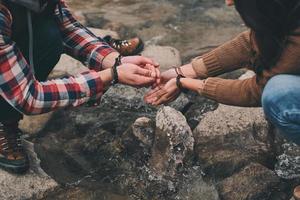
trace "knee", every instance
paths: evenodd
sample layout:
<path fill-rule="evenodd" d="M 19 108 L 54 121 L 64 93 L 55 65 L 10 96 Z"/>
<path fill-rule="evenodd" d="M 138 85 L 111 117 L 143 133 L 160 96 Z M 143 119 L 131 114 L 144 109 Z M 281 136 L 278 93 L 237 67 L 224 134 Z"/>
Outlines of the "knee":
<path fill-rule="evenodd" d="M 299 83 L 300 77 L 289 75 L 279 75 L 272 78 L 266 85 L 262 95 L 262 106 L 264 110 L 266 117 L 274 124 L 279 127 L 290 127 L 296 117 L 290 115 L 296 111 L 300 111 L 300 104 L 295 96 L 299 96 L 300 88 L 297 83 Z"/>

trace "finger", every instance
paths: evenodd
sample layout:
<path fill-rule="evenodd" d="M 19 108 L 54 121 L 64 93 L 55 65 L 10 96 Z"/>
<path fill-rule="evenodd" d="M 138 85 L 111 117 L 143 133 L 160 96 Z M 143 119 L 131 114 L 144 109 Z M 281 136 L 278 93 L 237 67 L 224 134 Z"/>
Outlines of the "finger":
<path fill-rule="evenodd" d="M 153 103 L 157 101 L 162 98 L 162 95 L 163 97 L 166 93 L 166 90 L 165 89 L 161 89 L 158 91 L 150 97 L 148 98 L 151 103 Z"/>
<path fill-rule="evenodd" d="M 154 73 L 153 74 L 151 70 L 142 68 L 140 67 L 138 67 L 137 70 L 137 74 L 147 77 L 155 78 L 155 74 Z"/>
<path fill-rule="evenodd" d="M 159 99 L 158 99 L 152 103 L 153 105 L 157 106 L 162 104 L 166 102 L 167 102 L 167 100 L 166 95 L 161 96 Z"/>
<path fill-rule="evenodd" d="M 138 86 L 148 86 L 152 85 L 155 81 L 155 78 L 142 76 L 136 75 L 133 77 L 135 81 L 135 84 Z"/>
<path fill-rule="evenodd" d="M 156 67 L 159 67 L 159 63 L 158 63 L 151 59 L 146 57 L 141 56 L 140 59 L 141 57 L 141 63 L 139 64 L 145 64 L 143 65 L 150 64 Z"/>
<path fill-rule="evenodd" d="M 159 85 L 161 81 L 161 76 L 160 71 L 157 67 L 155 70 L 156 70 L 156 76 L 157 76 L 156 80 L 156 84 Z"/>
<path fill-rule="evenodd" d="M 155 87 L 155 88 L 151 90 L 145 94 L 145 97 L 150 97 L 151 96 L 161 89 L 160 87 Z"/>

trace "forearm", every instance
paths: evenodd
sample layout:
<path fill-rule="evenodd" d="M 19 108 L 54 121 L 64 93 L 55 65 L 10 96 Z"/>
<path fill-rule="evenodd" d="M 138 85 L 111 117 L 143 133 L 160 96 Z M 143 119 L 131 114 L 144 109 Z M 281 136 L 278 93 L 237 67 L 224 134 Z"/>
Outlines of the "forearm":
<path fill-rule="evenodd" d="M 104 58 L 102 64 L 102 69 L 107 69 L 111 68 L 114 64 L 116 59 L 120 54 L 117 52 L 113 52 L 111 53 Z"/>
<path fill-rule="evenodd" d="M 207 78 L 206 73 L 206 69 L 204 63 L 203 64 L 202 68 L 201 66 L 202 75 L 199 76 L 195 71 L 191 63 L 184 65 L 180 67 L 181 71 L 182 71 L 182 75 L 188 78 L 198 78 L 202 79 Z M 163 75 L 163 79 L 168 80 L 172 79 L 177 77 L 177 74 L 174 68 L 168 70 L 164 72 L 163 71 L 162 77 Z"/>
<path fill-rule="evenodd" d="M 202 93 L 204 86 L 204 80 L 195 79 L 189 78 L 184 78 L 180 79 L 182 86 L 182 87 L 187 89 L 193 91 L 200 93 Z"/>

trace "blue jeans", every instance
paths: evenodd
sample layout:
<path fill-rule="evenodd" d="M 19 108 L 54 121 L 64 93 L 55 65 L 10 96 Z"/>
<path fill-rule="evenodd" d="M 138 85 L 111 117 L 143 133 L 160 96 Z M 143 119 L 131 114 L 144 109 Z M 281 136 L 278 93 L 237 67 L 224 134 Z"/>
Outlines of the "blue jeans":
<path fill-rule="evenodd" d="M 300 76 L 292 75 L 277 75 L 270 80 L 267 84 L 264 90 L 262 97 L 262 105 L 267 118 L 275 127 L 279 129 L 282 134 L 289 140 L 299 145 L 300 145 Z"/>

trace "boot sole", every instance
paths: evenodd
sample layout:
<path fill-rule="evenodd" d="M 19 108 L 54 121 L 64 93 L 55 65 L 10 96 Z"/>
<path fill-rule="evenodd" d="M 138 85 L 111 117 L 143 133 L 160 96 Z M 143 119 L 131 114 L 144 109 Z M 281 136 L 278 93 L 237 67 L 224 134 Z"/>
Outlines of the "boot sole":
<path fill-rule="evenodd" d="M 29 168 L 29 165 L 28 164 L 20 165 L 18 166 L 9 164 L 1 163 L 0 164 L 0 168 L 1 168 L 9 172 L 11 172 L 17 174 L 23 174 L 27 172 Z"/>

